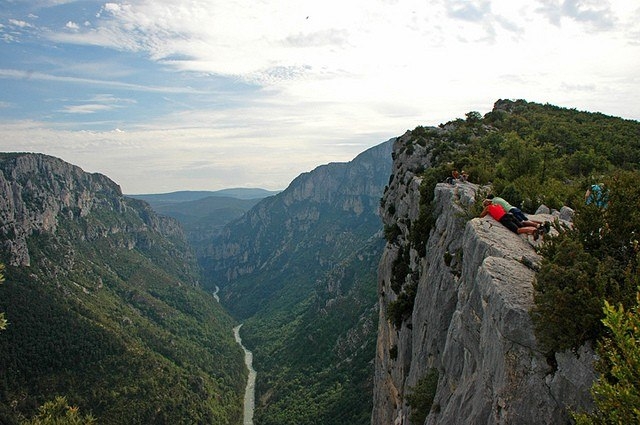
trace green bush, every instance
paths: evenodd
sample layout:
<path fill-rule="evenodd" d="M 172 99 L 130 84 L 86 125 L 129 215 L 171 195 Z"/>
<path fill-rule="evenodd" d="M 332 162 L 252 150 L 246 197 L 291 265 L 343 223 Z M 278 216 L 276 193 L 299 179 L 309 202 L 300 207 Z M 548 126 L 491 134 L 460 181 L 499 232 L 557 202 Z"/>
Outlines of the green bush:
<path fill-rule="evenodd" d="M 591 391 L 596 407 L 594 413 L 573 413 L 577 425 L 618 424 L 640 424 L 640 293 L 637 293 L 635 306 L 626 312 L 622 304 L 617 308 L 605 301 L 603 322 L 609 332 L 608 336 L 598 344 L 598 353 L 599 357 L 598 368 L 601 373 L 600 377 L 594 384 Z"/>
<path fill-rule="evenodd" d="M 408 319 L 412 314 L 417 290 L 417 282 L 411 282 L 403 287 L 403 292 L 401 292 L 396 300 L 389 303 L 385 311 L 387 320 L 394 325 L 396 329 L 399 329 L 404 321 Z"/>
<path fill-rule="evenodd" d="M 423 424 L 432 406 L 437 389 L 439 375 L 437 369 L 431 368 L 424 377 L 418 380 L 415 387 L 409 389 L 408 395 L 406 397 L 407 402 L 411 410 L 410 418 L 412 423 L 417 424 Z"/>
<path fill-rule="evenodd" d="M 602 336 L 604 329 L 601 321 L 603 314 L 601 307 L 604 300 L 629 308 L 633 305 L 637 288 L 639 267 L 637 255 L 639 248 L 640 226 L 640 188 L 637 183 L 640 176 L 639 172 L 619 172 L 604 180 L 604 187 L 608 188 L 609 203 L 606 209 L 593 205 L 582 205 L 576 212 L 573 230 L 567 229 L 545 243 L 541 251 L 544 258 L 535 283 L 535 305 L 532 314 L 538 337 L 545 347 L 553 352 L 577 347 L 588 340 L 595 340 Z"/>
<path fill-rule="evenodd" d="M 54 401 L 47 402 L 38 409 L 38 414 L 31 420 L 22 421 L 20 425 L 92 425 L 97 423 L 95 418 L 90 415 L 81 416 L 78 407 L 74 406 L 69 406 L 65 397 L 56 397 Z"/>
<path fill-rule="evenodd" d="M 395 223 L 391 225 L 385 225 L 384 228 L 384 236 L 386 241 L 390 243 L 392 243 L 396 241 L 398 236 L 401 234 L 401 230 L 399 226 Z"/>

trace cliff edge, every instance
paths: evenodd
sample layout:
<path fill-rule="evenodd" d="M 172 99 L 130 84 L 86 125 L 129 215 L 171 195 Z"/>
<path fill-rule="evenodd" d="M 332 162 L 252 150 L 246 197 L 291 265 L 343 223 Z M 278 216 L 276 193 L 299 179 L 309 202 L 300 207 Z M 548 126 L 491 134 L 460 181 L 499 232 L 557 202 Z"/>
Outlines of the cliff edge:
<path fill-rule="evenodd" d="M 548 359 L 537 343 L 529 313 L 533 305 L 533 283 L 541 258 L 535 251 L 531 237 L 516 235 L 491 218 L 472 218 L 469 212 L 479 188 L 471 183 L 437 184 L 434 195 L 435 222 L 430 231 L 423 256 L 410 243 L 410 232 L 420 215 L 420 170 L 429 166 L 429 148 L 417 145 L 406 150 L 408 133 L 395 143 L 393 174 L 382 201 L 381 215 L 387 228 L 395 227 L 398 235 L 388 242 L 379 265 L 378 287 L 380 315 L 375 363 L 373 424 L 532 424 L 537 423 L 560 424 L 569 422 L 567 408 L 590 409 L 589 389 L 595 376 L 592 366 L 594 356 L 590 347 L 583 347 L 576 353 L 559 353 Z M 427 412 L 419 412 L 407 398 L 419 392 L 428 376 L 436 378 L 429 391 L 434 400 Z M 408 293 L 415 294 L 412 310 L 398 322 L 389 319 L 390 307 Z M 538 215 L 538 219 L 553 219 L 553 215 Z"/>

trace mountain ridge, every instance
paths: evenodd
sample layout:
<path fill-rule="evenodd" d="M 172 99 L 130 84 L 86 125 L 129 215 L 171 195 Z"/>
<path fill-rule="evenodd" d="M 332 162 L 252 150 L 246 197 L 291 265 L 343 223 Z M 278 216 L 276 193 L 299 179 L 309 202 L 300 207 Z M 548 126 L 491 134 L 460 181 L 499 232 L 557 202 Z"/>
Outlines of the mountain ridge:
<path fill-rule="evenodd" d="M 280 193 L 282 191 L 275 191 L 258 188 L 227 188 L 223 189 L 210 191 L 201 190 L 203 191 L 187 190 L 153 194 L 149 193 L 145 194 L 127 194 L 126 196 L 138 199 L 144 200 L 152 206 L 183 202 L 194 201 L 209 197 L 224 197 L 247 200 L 252 199 L 260 199 Z"/>

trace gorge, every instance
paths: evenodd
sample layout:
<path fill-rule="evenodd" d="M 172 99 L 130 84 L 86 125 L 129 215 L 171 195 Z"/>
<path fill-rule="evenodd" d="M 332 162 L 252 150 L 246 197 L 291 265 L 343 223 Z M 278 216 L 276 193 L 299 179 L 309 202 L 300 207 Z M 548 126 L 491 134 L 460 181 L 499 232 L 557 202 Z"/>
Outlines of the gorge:
<path fill-rule="evenodd" d="M 401 425 L 479 423 L 495 424 L 570 423 L 570 411 L 594 408 L 589 390 L 595 378 L 593 343 L 566 350 L 551 351 L 542 346 L 529 313 L 535 305 L 535 279 L 544 262 L 540 249 L 542 242 L 514 234 L 490 218 L 479 218 L 478 202 L 493 189 L 532 214 L 543 203 L 535 218 L 572 224 L 572 208 L 579 204 L 588 178 L 618 169 L 635 170 L 640 158 L 640 124 L 615 118 L 520 101 L 499 101 L 488 114 L 473 113 L 436 127 L 419 127 L 369 149 L 348 162 L 326 164 L 299 176 L 285 190 L 245 204 L 236 202 L 224 225 L 217 219 L 209 230 L 202 202 L 189 218 L 189 233 L 178 220 L 159 213 L 142 200 L 123 195 L 118 185 L 102 175 L 88 173 L 59 159 L 39 154 L 14 153 L 0 155 L 0 245 L 6 280 L 0 287 L 0 309 L 10 321 L 0 337 L 0 423 L 14 424 L 34 415 L 40 405 L 62 393 L 83 412 L 91 412 L 101 424 L 172 423 L 290 425 Z M 446 182 L 453 169 L 467 172 L 470 180 Z M 175 211 L 195 210 L 193 199 Z"/>

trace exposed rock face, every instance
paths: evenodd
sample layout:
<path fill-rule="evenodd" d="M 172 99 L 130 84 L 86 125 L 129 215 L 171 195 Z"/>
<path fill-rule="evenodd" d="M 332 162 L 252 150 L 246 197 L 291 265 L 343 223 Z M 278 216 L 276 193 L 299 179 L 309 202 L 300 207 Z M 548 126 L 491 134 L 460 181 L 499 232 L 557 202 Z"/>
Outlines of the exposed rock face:
<path fill-rule="evenodd" d="M 377 212 L 381 194 L 390 173 L 392 141 L 388 141 L 364 152 L 348 163 L 330 163 L 298 176 L 285 191 L 261 201 L 238 220 L 228 225 L 222 235 L 205 248 L 201 260 L 204 270 L 224 289 L 226 283 L 247 275 L 259 273 L 263 270 L 289 270 L 281 279 L 291 280 L 295 269 L 310 267 L 314 270 L 301 270 L 303 274 L 312 275 L 319 270 L 325 270 L 343 260 L 345 255 L 360 247 L 362 242 L 380 231 L 380 220 Z"/>
<path fill-rule="evenodd" d="M 435 190 L 436 222 L 430 233 L 424 257 L 410 249 L 409 272 L 417 282 L 416 300 L 410 317 L 397 327 L 386 318 L 387 306 L 398 298 L 392 287 L 394 262 L 408 245 L 409 230 L 419 214 L 420 187 L 419 168 L 429 165 L 427 149 L 401 150 L 404 141 L 401 137 L 394 148 L 394 175 L 382 205 L 394 204 L 394 209 L 382 211 L 386 226 L 397 225 L 400 230 L 398 238 L 387 245 L 379 266 L 380 314 L 374 383 L 373 425 L 394 424 L 411 424 L 411 412 L 406 399 L 418 382 L 431 371 L 437 371 L 439 379 L 431 411 L 425 420 L 425 424 L 559 424 L 568 422 L 567 407 L 590 408 L 589 389 L 594 378 L 592 351 L 583 346 L 578 355 L 563 353 L 556 355 L 557 366 L 550 366 L 537 343 L 529 313 L 533 303 L 533 280 L 541 259 L 533 247 L 533 238 L 512 233 L 491 218 L 470 218 L 467 207 L 473 203 L 478 187 L 470 183 L 438 184 Z M 542 214 L 533 218 L 550 219 L 552 215 Z"/>
<path fill-rule="evenodd" d="M 9 265 L 24 266 L 31 264 L 26 239 L 35 232 L 56 234 L 64 221 L 82 222 L 82 226 L 73 226 L 73 235 L 68 235 L 81 240 L 94 240 L 103 236 L 120 233 L 124 235 L 121 242 L 131 249 L 137 246 L 154 244 L 153 239 L 147 234 L 156 232 L 182 245 L 186 245 L 184 234 L 176 220 L 157 216 L 145 202 L 124 197 L 119 186 L 104 175 L 86 173 L 80 168 L 57 158 L 41 154 L 6 153 L 0 155 L 0 238 L 3 242 L 2 250 L 7 256 L 6 261 Z M 185 256 L 185 261 L 195 263 L 189 254 L 176 251 L 175 255 Z M 119 218 L 102 219 L 111 212 L 115 212 Z"/>

